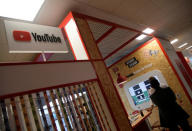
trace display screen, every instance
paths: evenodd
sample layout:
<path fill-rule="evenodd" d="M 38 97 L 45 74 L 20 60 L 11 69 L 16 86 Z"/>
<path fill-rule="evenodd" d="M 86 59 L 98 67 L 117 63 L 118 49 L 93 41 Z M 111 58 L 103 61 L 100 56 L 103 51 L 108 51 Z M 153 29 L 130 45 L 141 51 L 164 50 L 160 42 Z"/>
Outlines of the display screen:
<path fill-rule="evenodd" d="M 128 89 L 131 96 L 133 100 L 135 105 L 138 105 L 143 103 L 146 102 L 150 101 L 150 99 L 148 91 L 150 88 L 150 84 L 148 80 L 141 82 L 134 86 L 129 88 L 130 89 Z"/>

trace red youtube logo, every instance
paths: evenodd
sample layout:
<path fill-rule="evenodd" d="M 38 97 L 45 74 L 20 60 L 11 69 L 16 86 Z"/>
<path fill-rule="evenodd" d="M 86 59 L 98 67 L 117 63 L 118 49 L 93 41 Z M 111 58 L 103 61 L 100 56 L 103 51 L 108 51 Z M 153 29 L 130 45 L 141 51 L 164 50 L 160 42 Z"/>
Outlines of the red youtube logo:
<path fill-rule="evenodd" d="M 13 31 L 13 34 L 14 40 L 19 41 L 31 41 L 31 37 L 29 32 L 25 31 Z"/>

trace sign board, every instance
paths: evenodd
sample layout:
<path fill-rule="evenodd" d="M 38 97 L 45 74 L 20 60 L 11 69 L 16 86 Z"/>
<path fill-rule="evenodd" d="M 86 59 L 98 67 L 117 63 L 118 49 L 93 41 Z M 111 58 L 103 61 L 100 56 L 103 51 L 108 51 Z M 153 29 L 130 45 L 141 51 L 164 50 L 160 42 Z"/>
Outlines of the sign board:
<path fill-rule="evenodd" d="M 7 39 L 9 47 L 9 52 L 12 53 L 43 53 L 41 52 L 48 53 L 67 53 L 68 51 L 66 44 L 64 40 L 62 32 L 60 28 L 48 26 L 33 24 L 25 23 L 10 21 L 4 20 L 7 38 Z"/>
<path fill-rule="evenodd" d="M 129 68 L 131 68 L 135 66 L 135 65 L 139 63 L 139 61 L 134 57 L 125 62 L 125 65 L 128 65 Z"/>

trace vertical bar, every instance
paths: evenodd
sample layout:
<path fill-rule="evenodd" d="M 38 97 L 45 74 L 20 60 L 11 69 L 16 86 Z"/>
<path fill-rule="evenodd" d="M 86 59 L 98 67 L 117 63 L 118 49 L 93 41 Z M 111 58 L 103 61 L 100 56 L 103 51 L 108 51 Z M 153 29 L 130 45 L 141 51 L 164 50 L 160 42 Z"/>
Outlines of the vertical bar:
<path fill-rule="evenodd" d="M 67 130 L 72 131 L 72 129 L 70 125 L 70 119 L 65 108 L 65 105 L 63 103 L 61 93 L 60 94 L 59 89 L 56 89 L 55 92 L 56 92 L 56 96 L 58 100 L 62 114 L 64 118 L 65 123 L 67 127 Z"/>
<path fill-rule="evenodd" d="M 23 97 L 25 105 L 25 106 L 29 120 L 31 130 L 34 131 L 34 130 L 37 131 L 36 125 L 34 119 L 34 117 L 32 113 L 32 108 L 30 104 L 30 102 L 28 96 L 29 95 L 24 95 Z"/>
<path fill-rule="evenodd" d="M 62 131 L 65 130 L 64 126 L 62 125 L 64 125 L 62 121 L 61 116 L 59 111 L 58 106 L 56 102 L 56 99 L 58 98 L 56 98 L 54 93 L 53 90 L 50 90 L 50 95 L 52 99 L 53 106 L 58 120 L 60 127 Z"/>
<path fill-rule="evenodd" d="M 74 87 L 70 86 L 72 87 L 69 87 L 69 92 L 72 96 L 72 100 L 76 111 L 81 124 L 82 130 L 86 130 L 84 122 L 81 116 L 81 113 L 79 108 L 75 97 L 74 92 L 72 89 Z"/>
<path fill-rule="evenodd" d="M 53 126 L 54 130 L 57 130 L 57 128 L 54 118 L 53 114 L 51 110 L 51 107 L 50 106 L 48 97 L 46 91 L 43 92 L 45 100 L 48 110 L 49 115 Z"/>
<path fill-rule="evenodd" d="M 3 109 L 1 107 L 1 103 L 0 106 L 0 130 L 3 131 L 5 130 L 4 119 L 3 121 L 4 117 L 3 119 L 3 113 L 1 109 Z"/>
<path fill-rule="evenodd" d="M 28 131 L 31 131 L 30 124 L 27 112 L 26 107 L 23 96 L 20 96 L 20 99 L 22 110 L 24 117 L 26 126 Z"/>
<path fill-rule="evenodd" d="M 43 61 L 46 62 L 47 61 L 46 58 L 44 51 L 42 51 L 42 53 Z"/>
<path fill-rule="evenodd" d="M 40 125 L 41 121 L 38 120 L 38 118 L 35 106 L 33 99 L 31 94 L 28 95 L 28 96 L 31 108 L 34 120 L 37 131 L 41 131 Z"/>
<path fill-rule="evenodd" d="M 67 88 L 63 88 L 65 95 L 70 105 L 72 112 L 71 111 L 75 125 L 78 130 L 81 130 L 81 127 L 78 121 L 76 112 L 74 108 L 74 106 L 72 102 L 72 98 Z"/>
<path fill-rule="evenodd" d="M 39 93 L 36 94 L 37 98 L 37 102 L 39 106 L 41 114 L 42 114 L 43 121 L 44 123 L 44 127 L 45 129 L 49 129 L 49 127 L 46 117 L 43 107 L 42 101 Z"/>
<path fill-rule="evenodd" d="M 83 100 L 82 98 L 82 100 L 85 102 L 83 102 L 89 117 L 91 127 L 95 130 L 97 129 L 96 124 L 96 122 L 94 118 L 94 115 L 88 105 L 89 104 L 83 91 L 81 86 L 84 86 L 82 85 L 78 85 L 77 87 L 78 93 L 79 91 L 82 95 Z"/>
<path fill-rule="evenodd" d="M 44 130 L 44 124 L 45 126 L 44 122 L 40 108 L 40 105 L 39 105 L 36 93 L 32 94 L 30 95 L 32 95 L 32 99 L 30 100 L 32 100 L 34 104 L 34 108 L 37 116 L 37 118 L 39 122 L 40 130 Z M 36 125 L 36 127 L 37 127 L 37 126 Z"/>
<path fill-rule="evenodd" d="M 16 126 L 17 131 L 21 131 L 21 128 L 18 115 L 15 102 L 14 98 L 11 98 L 11 103 L 14 115 Z"/>
<path fill-rule="evenodd" d="M 62 95 L 63 99 L 61 98 L 63 101 L 65 107 L 71 123 L 70 125 L 72 125 L 72 129 L 75 130 L 77 130 L 74 122 L 76 120 L 73 119 L 73 115 L 72 110 L 69 103 L 67 98 L 65 98 L 65 94 L 63 89 L 59 89 L 60 91 L 58 92 Z"/>
<path fill-rule="evenodd" d="M 4 119 L 4 122 L 6 131 L 10 131 L 9 120 L 8 119 L 6 107 L 5 102 L 4 100 L 0 100 L 1 107 Z"/>
<path fill-rule="evenodd" d="M 91 97 L 93 101 L 94 101 L 96 109 L 98 113 L 102 124 L 105 131 L 107 131 L 107 129 L 102 116 L 101 115 L 100 110 L 99 112 L 99 108 L 96 101 L 94 96 L 91 90 L 90 91 L 90 87 L 86 84 L 88 93 L 90 94 L 90 99 Z"/>
<path fill-rule="evenodd" d="M 89 130 L 91 130 L 91 128 L 88 118 L 86 110 L 84 107 L 82 100 L 82 99 L 79 94 L 78 90 L 75 88 L 75 90 L 79 103 L 84 116 L 85 122 L 88 129 Z"/>
<path fill-rule="evenodd" d="M 90 83 L 90 87 L 91 85 L 92 88 L 91 87 L 90 90 L 93 90 L 91 89 L 93 88 L 94 92 L 98 101 L 100 108 L 104 116 L 106 122 L 109 129 L 111 130 L 111 128 L 107 119 L 107 117 L 102 106 L 101 101 L 98 95 L 94 85 L 93 83 Z"/>
<path fill-rule="evenodd" d="M 15 122 L 14 115 L 12 108 L 10 99 L 5 99 L 5 102 L 7 109 L 8 116 L 10 128 L 11 131 L 15 131 L 16 130 L 16 126 Z"/>
<path fill-rule="evenodd" d="M 87 88 L 88 88 L 84 83 L 84 88 L 86 92 L 86 96 L 88 100 L 89 107 L 90 107 L 92 112 L 96 118 L 95 117 L 95 122 L 96 120 L 98 130 L 102 130 L 100 129 L 104 130 L 101 123 L 100 118 L 100 116 L 99 116 L 95 106 L 89 92 Z"/>
<path fill-rule="evenodd" d="M 16 108 L 17 110 L 20 123 L 22 131 L 23 130 L 27 130 L 27 128 L 25 122 L 24 116 L 22 112 L 21 102 L 19 96 L 15 97 Z"/>

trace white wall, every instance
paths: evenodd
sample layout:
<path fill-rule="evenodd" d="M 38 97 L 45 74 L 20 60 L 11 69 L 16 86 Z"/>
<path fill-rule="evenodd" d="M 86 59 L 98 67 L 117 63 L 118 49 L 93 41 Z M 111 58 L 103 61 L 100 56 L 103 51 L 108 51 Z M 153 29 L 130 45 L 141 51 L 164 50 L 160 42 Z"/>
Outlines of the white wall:
<path fill-rule="evenodd" d="M 63 84 L 81 81 L 93 79 L 97 78 L 96 77 L 94 70 L 90 62 L 71 62 L 69 63 L 58 63 L 40 64 L 20 65 L 4 66 L 0 66 L 0 96 L 8 94 L 13 93 L 21 92 L 35 89 L 48 87 Z"/>
<path fill-rule="evenodd" d="M 192 91 L 189 86 L 187 82 L 183 76 L 181 72 L 176 63 L 176 60 L 180 61 L 179 57 L 178 57 L 174 48 L 170 43 L 169 41 L 164 41 L 166 40 L 159 39 L 168 56 L 172 64 L 176 70 L 183 83 L 189 94 L 192 99 Z"/>

